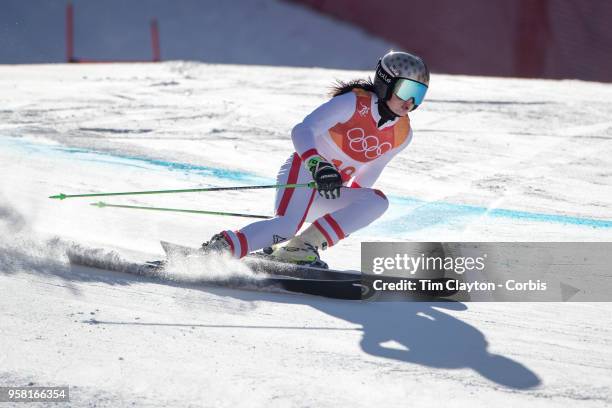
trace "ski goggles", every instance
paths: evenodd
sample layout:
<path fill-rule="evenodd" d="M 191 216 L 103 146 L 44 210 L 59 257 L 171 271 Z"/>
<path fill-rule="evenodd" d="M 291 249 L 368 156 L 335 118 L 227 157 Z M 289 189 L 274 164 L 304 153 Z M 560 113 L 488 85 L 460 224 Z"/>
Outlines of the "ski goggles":
<path fill-rule="evenodd" d="M 415 108 L 420 105 L 423 101 L 428 88 L 427 86 L 419 82 L 409 79 L 403 78 L 399 78 L 394 87 L 394 94 L 402 100 L 407 101 L 412 97 L 414 101 Z"/>

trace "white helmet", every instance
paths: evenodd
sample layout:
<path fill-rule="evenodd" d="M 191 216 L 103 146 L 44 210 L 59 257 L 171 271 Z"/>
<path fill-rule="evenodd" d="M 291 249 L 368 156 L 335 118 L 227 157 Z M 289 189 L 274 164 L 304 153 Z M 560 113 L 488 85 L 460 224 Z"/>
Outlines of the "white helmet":
<path fill-rule="evenodd" d="M 414 110 L 422 103 L 429 84 L 429 71 L 425 63 L 420 57 L 404 52 L 399 52 L 391 51 L 382 57 L 378 63 L 374 82 L 374 86 L 378 97 L 384 101 L 388 101 L 394 93 L 400 98 L 404 100 L 414 99 Z"/>

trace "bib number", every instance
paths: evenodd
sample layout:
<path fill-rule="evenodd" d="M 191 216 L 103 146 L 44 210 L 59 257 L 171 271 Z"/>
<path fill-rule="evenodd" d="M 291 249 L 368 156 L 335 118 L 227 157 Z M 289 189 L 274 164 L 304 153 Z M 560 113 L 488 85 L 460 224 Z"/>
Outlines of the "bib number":
<path fill-rule="evenodd" d="M 343 163 L 343 162 L 339 160 L 333 159 L 332 164 L 337 168 L 341 175 L 343 181 L 348 181 L 356 171 L 355 167 L 351 166 L 342 167 Z"/>

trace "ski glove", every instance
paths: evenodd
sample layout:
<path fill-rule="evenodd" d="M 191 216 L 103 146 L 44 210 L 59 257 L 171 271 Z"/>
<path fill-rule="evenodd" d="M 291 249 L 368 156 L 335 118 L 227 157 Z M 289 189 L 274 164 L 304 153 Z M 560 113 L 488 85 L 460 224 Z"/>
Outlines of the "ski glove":
<path fill-rule="evenodd" d="M 342 177 L 334 165 L 328 162 L 320 156 L 314 156 L 306 162 L 307 167 L 311 173 L 314 181 L 315 181 L 317 190 L 321 196 L 327 199 L 334 199 L 340 197 L 340 187 L 342 187 Z"/>

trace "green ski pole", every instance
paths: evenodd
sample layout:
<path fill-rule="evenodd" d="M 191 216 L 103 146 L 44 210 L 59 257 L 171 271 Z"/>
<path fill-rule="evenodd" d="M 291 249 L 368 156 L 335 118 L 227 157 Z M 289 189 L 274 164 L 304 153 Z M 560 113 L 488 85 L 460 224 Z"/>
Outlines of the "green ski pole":
<path fill-rule="evenodd" d="M 212 215 L 231 216 L 242 217 L 255 218 L 266 219 L 273 218 L 270 216 L 262 215 L 258 215 L 238 213 L 223 212 L 213 211 L 197 210 L 183 209 L 167 208 L 153 207 L 143 206 L 121 205 L 113 204 L 102 202 L 95 203 L 91 203 L 90 205 L 100 208 L 110 207 L 131 209 L 148 210 L 160 211 L 189 213 L 202 214 Z"/>
<path fill-rule="evenodd" d="M 131 192 L 114 192 L 102 193 L 80 194 L 67 194 L 61 193 L 57 195 L 48 196 L 49 198 L 63 200 L 68 198 L 87 197 L 110 196 L 138 195 L 153 194 L 189 193 L 194 192 L 205 192 L 220 191 L 241 190 L 267 189 L 278 188 L 315 188 L 316 186 L 315 182 L 309 182 L 311 183 L 295 184 L 263 185 L 255 186 L 220 187 L 216 187 L 192 189 L 164 190 L 139 191 Z"/>

